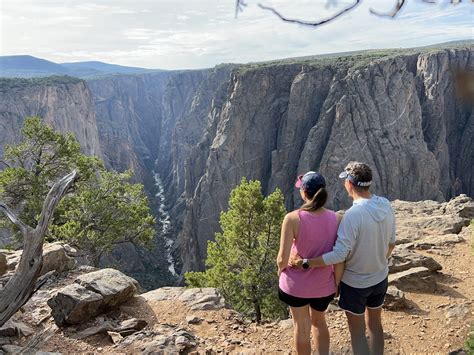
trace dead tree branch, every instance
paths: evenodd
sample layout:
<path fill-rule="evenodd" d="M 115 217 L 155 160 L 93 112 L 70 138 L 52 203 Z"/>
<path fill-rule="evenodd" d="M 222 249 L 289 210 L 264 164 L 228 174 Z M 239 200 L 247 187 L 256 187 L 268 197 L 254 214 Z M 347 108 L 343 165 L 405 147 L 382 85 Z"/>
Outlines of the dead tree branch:
<path fill-rule="evenodd" d="M 394 18 L 406 4 L 406 0 L 397 0 L 397 4 L 395 6 L 390 12 L 386 13 L 380 12 L 375 10 L 371 8 L 370 11 L 370 13 L 381 17 L 389 17 Z"/>
<path fill-rule="evenodd" d="M 284 15 L 273 7 L 268 6 L 258 3 L 259 7 L 264 10 L 269 11 L 275 15 L 283 21 L 313 27 L 318 27 L 335 20 L 359 6 L 363 0 L 355 0 L 354 3 L 329 17 L 318 21 L 308 21 L 299 19 L 289 18 Z M 392 10 L 388 12 L 382 12 L 372 9 L 369 10 L 371 14 L 382 17 L 395 18 L 406 5 L 408 0 L 396 0 L 396 4 Z M 243 11 L 247 4 L 244 0 L 236 0 L 235 11 L 235 17 L 237 17 L 239 12 Z M 424 3 L 429 4 L 436 4 L 438 0 L 420 0 Z M 460 4 L 463 0 L 449 0 L 448 2 L 452 5 Z M 336 3 L 338 1 L 335 0 L 332 2 Z M 471 3 L 474 3 L 474 0 L 471 0 Z M 329 4 L 330 0 L 328 0 Z"/>
<path fill-rule="evenodd" d="M 23 235 L 24 245 L 22 255 L 17 268 L 14 274 L 0 291 L 0 327 L 27 302 L 33 293 L 36 287 L 36 282 L 40 274 L 43 262 L 43 240 L 53 216 L 54 211 L 60 201 L 77 178 L 77 173 L 75 170 L 67 175 L 53 185 L 44 202 L 38 224 L 35 229 L 24 224 L 9 207 L 0 202 L 0 211 L 4 213 L 19 229 Z"/>
<path fill-rule="evenodd" d="M 332 21 L 352 10 L 356 7 L 362 3 L 362 0 L 356 0 L 353 4 L 346 8 L 327 18 L 322 20 L 316 21 L 307 21 L 296 19 L 292 19 L 284 16 L 276 10 L 274 8 L 260 4 L 257 5 L 264 10 L 270 11 L 282 20 L 286 22 L 295 23 L 307 26 L 317 27 Z"/>

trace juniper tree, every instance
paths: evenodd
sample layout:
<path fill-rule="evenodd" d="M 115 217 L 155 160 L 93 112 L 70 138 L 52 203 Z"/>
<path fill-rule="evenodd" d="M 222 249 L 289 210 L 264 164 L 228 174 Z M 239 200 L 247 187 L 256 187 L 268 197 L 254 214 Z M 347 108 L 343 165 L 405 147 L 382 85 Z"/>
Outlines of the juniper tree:
<path fill-rule="evenodd" d="M 192 287 L 217 287 L 228 302 L 237 310 L 245 314 L 253 316 L 259 322 L 264 318 L 276 318 L 285 314 L 285 307 L 279 302 L 277 288 L 278 280 L 275 260 L 278 252 L 281 223 L 286 212 L 282 192 L 278 189 L 265 198 L 261 193 L 261 182 L 242 178 L 241 183 L 231 192 L 228 211 L 221 213 L 220 220 L 221 232 L 215 234 L 215 240 L 208 243 L 206 264 L 207 270 L 203 272 L 188 272 L 185 276 L 187 284 Z"/>
<path fill-rule="evenodd" d="M 27 117 L 22 129 L 22 141 L 15 145 L 6 145 L 4 156 L 1 161 L 5 167 L 0 173 L 0 199 L 13 208 L 21 220 L 34 228 L 37 225 L 43 202 L 52 184 L 68 172 L 74 169 L 78 171 L 79 177 L 75 183 L 73 194 L 64 198 L 56 209 L 51 227 L 45 236 L 45 241 L 64 240 L 77 247 L 91 258 L 96 266 L 101 255 L 111 251 L 115 245 L 126 242 L 149 245 L 154 236 L 154 219 L 151 215 L 147 199 L 141 184 L 130 183 L 131 172 L 121 173 L 106 170 L 102 161 L 96 157 L 90 157 L 81 153 L 79 143 L 72 133 L 61 134 L 42 122 L 40 117 Z M 3 217 L 0 217 L 4 227 L 10 226 Z M 15 233 L 21 238 L 21 233 Z"/>

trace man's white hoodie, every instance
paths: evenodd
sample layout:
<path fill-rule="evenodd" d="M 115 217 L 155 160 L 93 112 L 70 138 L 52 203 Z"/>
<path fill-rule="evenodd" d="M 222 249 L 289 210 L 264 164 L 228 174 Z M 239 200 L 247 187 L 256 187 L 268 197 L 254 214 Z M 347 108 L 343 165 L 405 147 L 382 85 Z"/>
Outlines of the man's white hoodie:
<path fill-rule="evenodd" d="M 388 261 L 386 256 L 390 245 L 395 243 L 395 220 L 394 213 L 389 201 L 382 197 L 372 195 L 371 199 L 359 199 L 354 201 L 352 207 L 345 213 L 338 230 L 338 236 L 332 252 L 326 253 L 322 257 L 326 265 L 335 264 L 345 261 L 345 269 L 342 280 L 345 284 L 357 288 L 366 288 L 377 284 L 385 279 L 388 274 Z"/>

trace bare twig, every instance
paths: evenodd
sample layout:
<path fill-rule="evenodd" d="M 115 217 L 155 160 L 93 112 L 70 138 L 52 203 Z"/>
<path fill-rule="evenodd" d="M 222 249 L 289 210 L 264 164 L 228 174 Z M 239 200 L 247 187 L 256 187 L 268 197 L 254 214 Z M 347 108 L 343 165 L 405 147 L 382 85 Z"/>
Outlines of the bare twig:
<path fill-rule="evenodd" d="M 363 0 L 356 0 L 353 4 L 329 17 L 318 21 L 307 21 L 299 19 L 289 18 L 283 15 L 273 7 L 267 6 L 260 3 L 258 5 L 261 9 L 269 11 L 278 17 L 283 21 L 313 27 L 318 27 L 322 25 L 333 21 L 360 5 Z M 380 12 L 371 8 L 370 13 L 377 16 L 384 17 L 395 18 L 406 5 L 407 0 L 396 0 L 396 4 L 392 10 L 388 12 Z M 243 11 L 247 4 L 244 0 L 236 0 L 235 11 L 235 17 L 237 17 L 238 13 Z M 336 4 L 338 0 L 327 0 L 326 7 L 328 7 Z M 464 1 L 462 0 L 449 0 L 448 2 L 452 5 L 457 5 Z M 424 3 L 429 4 L 436 4 L 439 0 L 420 0 Z M 474 4 L 474 0 L 470 2 Z"/>
<path fill-rule="evenodd" d="M 257 5 L 264 10 L 268 10 L 274 14 L 282 20 L 286 22 L 295 23 L 307 26 L 317 27 L 330 22 L 350 11 L 362 3 L 362 0 L 356 0 L 353 4 L 345 8 L 333 15 L 325 19 L 317 21 L 307 21 L 296 19 L 292 19 L 284 16 L 276 10 L 274 8 L 260 4 Z"/>
<path fill-rule="evenodd" d="M 383 17 L 389 17 L 394 18 L 406 4 L 406 0 L 397 0 L 397 4 L 395 6 L 391 11 L 387 13 L 379 12 L 371 8 L 370 11 L 372 14 Z"/>
<path fill-rule="evenodd" d="M 2 164 L 9 168 L 11 168 L 11 167 L 6 161 L 2 160 L 0 160 L 0 164 Z"/>
<path fill-rule="evenodd" d="M 235 17 L 237 18 L 239 12 L 242 12 L 245 6 L 246 7 L 247 5 L 248 4 L 243 1 L 245 0 L 236 0 L 235 11 Z"/>

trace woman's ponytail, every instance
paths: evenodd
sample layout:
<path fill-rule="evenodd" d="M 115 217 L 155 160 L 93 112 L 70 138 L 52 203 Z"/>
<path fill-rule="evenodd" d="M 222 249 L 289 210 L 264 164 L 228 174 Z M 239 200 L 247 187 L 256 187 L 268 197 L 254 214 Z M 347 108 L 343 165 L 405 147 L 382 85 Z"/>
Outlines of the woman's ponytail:
<path fill-rule="evenodd" d="M 301 208 L 301 210 L 308 211 L 310 212 L 315 211 L 324 206 L 327 200 L 328 195 L 327 190 L 323 187 L 321 187 L 308 202 L 305 203 Z"/>

